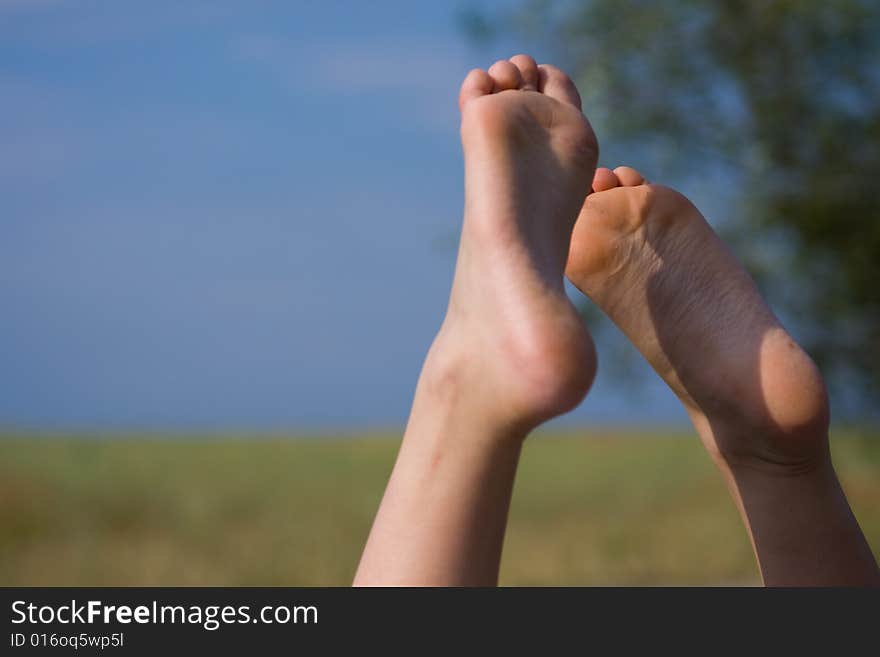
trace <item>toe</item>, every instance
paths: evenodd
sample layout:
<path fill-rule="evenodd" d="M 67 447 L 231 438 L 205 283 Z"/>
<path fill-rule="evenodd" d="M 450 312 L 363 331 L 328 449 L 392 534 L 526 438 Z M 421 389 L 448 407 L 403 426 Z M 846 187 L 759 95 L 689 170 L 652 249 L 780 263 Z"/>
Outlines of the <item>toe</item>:
<path fill-rule="evenodd" d="M 538 90 L 555 99 L 572 105 L 581 110 L 581 99 L 576 87 L 570 78 L 561 70 L 551 65 L 542 64 L 538 66 L 539 74 Z"/>
<path fill-rule="evenodd" d="M 492 77 L 485 71 L 481 69 L 472 69 L 465 78 L 462 84 L 459 97 L 459 108 L 462 109 L 466 103 L 475 98 L 492 93 L 494 82 Z"/>
<path fill-rule="evenodd" d="M 614 171 L 622 186 L 635 186 L 643 184 L 646 182 L 645 178 L 636 170 L 630 167 L 624 166 L 618 166 Z"/>
<path fill-rule="evenodd" d="M 510 58 L 510 62 L 514 64 L 519 70 L 522 80 L 521 89 L 526 90 L 537 91 L 538 87 L 539 77 L 538 67 L 536 62 L 531 56 L 523 54 L 519 54 Z"/>
<path fill-rule="evenodd" d="M 596 169 L 592 186 L 592 190 L 595 192 L 600 192 L 620 186 L 620 182 L 617 175 L 609 169 L 604 167 L 601 167 Z"/>
<path fill-rule="evenodd" d="M 522 85 L 523 81 L 519 68 L 511 62 L 506 60 L 499 60 L 489 68 L 489 74 L 494 80 L 493 92 L 497 92 L 512 89 L 517 89 Z"/>

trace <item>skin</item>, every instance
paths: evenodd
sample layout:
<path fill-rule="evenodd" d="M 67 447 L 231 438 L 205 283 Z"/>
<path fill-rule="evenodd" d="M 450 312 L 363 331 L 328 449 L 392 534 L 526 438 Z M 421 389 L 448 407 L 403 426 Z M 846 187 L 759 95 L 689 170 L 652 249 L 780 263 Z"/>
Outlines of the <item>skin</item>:
<path fill-rule="evenodd" d="M 580 100 L 573 83 L 560 71 L 522 55 L 494 64 L 488 71 L 474 70 L 465 78 L 460 95 L 465 173 L 465 209 L 457 264 L 446 317 L 423 366 L 400 452 L 356 574 L 355 585 L 489 585 L 496 584 L 507 514 L 522 441 L 535 426 L 578 405 L 591 385 L 597 364 L 592 342 L 565 293 L 563 279 L 572 229 L 593 178 L 598 148 L 592 129 L 580 110 Z"/>
<path fill-rule="evenodd" d="M 621 166 L 614 171 L 599 168 L 573 233 L 567 276 L 617 324 L 682 401 L 704 445 L 722 473 L 749 532 L 765 584 L 804 586 L 880 584 L 877 564 L 847 502 L 831 462 L 828 438 L 829 410 L 825 387 L 817 367 L 779 323 L 749 276 L 686 197 L 669 188 L 648 184 L 636 170 Z"/>
<path fill-rule="evenodd" d="M 533 427 L 578 405 L 590 387 L 597 366 L 592 342 L 563 290 L 563 273 L 615 321 L 681 399 L 705 445 L 725 477 L 749 531 L 765 582 L 771 585 L 872 584 L 880 582 L 876 564 L 840 488 L 829 457 L 827 396 L 818 370 L 773 316 L 748 276 L 685 197 L 667 188 L 647 184 L 633 169 L 595 170 L 598 147 L 571 80 L 557 69 L 520 55 L 467 75 L 460 94 L 466 199 L 458 261 L 446 316 L 423 366 L 401 449 L 356 574 L 355 585 L 490 585 L 496 583 L 509 503 L 522 442 Z"/>

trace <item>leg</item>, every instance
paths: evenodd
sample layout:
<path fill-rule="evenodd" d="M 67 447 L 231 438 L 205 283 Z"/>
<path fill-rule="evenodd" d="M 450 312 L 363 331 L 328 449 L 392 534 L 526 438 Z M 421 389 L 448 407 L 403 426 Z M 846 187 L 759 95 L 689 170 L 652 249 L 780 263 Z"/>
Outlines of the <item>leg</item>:
<path fill-rule="evenodd" d="M 614 171 L 599 169 L 573 234 L 567 273 L 572 282 L 595 301 L 624 332 L 683 402 L 702 440 L 725 477 L 751 537 L 765 584 L 772 585 L 880 584 L 876 562 L 849 507 L 832 466 L 828 446 L 829 413 L 824 383 L 811 360 L 786 332 L 757 291 L 752 280 L 689 201 L 672 189 L 646 184 L 639 172 L 622 166 Z"/>
<path fill-rule="evenodd" d="M 531 428 L 578 405 L 592 383 L 596 363 L 592 342 L 564 292 L 563 275 L 572 228 L 590 185 L 598 151 L 592 130 L 580 110 L 577 93 L 568 77 L 553 68 L 536 66 L 530 57 L 518 56 L 483 71 L 472 71 L 463 84 L 460 98 L 466 186 L 465 212 L 458 260 L 447 315 L 424 364 L 402 446 L 355 578 L 355 585 L 487 585 L 496 583 L 507 513 L 521 444 Z"/>

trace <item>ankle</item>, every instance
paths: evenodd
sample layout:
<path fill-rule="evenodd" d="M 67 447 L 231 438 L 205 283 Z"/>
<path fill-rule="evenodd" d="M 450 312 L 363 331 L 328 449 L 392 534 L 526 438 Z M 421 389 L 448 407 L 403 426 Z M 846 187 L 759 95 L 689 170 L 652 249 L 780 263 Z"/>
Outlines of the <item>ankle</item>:
<path fill-rule="evenodd" d="M 502 356 L 506 363 L 509 406 L 521 421 L 533 428 L 546 421 L 572 410 L 583 400 L 593 383 L 597 367 L 595 346 L 581 319 L 569 305 L 559 310 L 550 322 L 536 322 L 533 326 L 523 327 L 507 336 L 502 346 Z"/>
<path fill-rule="evenodd" d="M 479 364 L 448 332 L 441 329 L 425 360 L 417 386 L 411 414 L 406 433 L 422 436 L 432 436 L 439 444 L 457 451 L 476 446 L 471 444 L 476 441 L 484 446 L 521 445 L 531 428 L 518 421 L 514 415 L 501 408 L 489 398 L 495 391 L 495 386 L 481 373 Z M 418 425 L 418 430 L 412 431 L 414 423 Z"/>
<path fill-rule="evenodd" d="M 461 413 L 482 424 L 490 434 L 526 434 L 540 424 L 572 409 L 585 397 L 595 376 L 596 359 L 593 341 L 573 309 L 566 309 L 546 323 L 526 326 L 524 322 L 490 335 L 488 341 L 481 341 L 478 329 L 447 318 L 428 354 L 420 380 L 418 395 L 430 400 L 430 404 L 447 412 Z"/>
<path fill-rule="evenodd" d="M 713 457 L 719 467 L 736 475 L 743 472 L 760 473 L 772 476 L 795 476 L 808 475 L 823 471 L 831 467 L 830 447 L 827 433 L 804 432 L 788 433 L 784 439 L 770 439 L 766 433 L 756 447 L 744 448 L 729 448 L 718 451 Z"/>
<path fill-rule="evenodd" d="M 814 400 L 809 413 L 803 413 L 803 408 L 799 409 L 800 421 L 796 423 L 781 422 L 764 412 L 750 414 L 745 412 L 723 418 L 708 419 L 694 417 L 694 423 L 709 448 L 710 454 L 719 466 L 732 471 L 743 470 L 756 470 L 774 474 L 791 475 L 811 472 L 830 465 L 827 400 L 823 398 Z"/>
<path fill-rule="evenodd" d="M 700 408 L 691 407 L 692 419 L 716 461 L 736 466 L 781 468 L 797 470 L 813 468 L 827 459 L 829 419 L 830 415 L 828 397 L 824 382 L 818 369 L 809 357 L 782 328 L 765 330 L 759 341 L 759 355 L 752 371 L 735 373 L 717 384 L 713 395 L 698 400 Z M 755 384 L 743 385 L 752 380 Z"/>

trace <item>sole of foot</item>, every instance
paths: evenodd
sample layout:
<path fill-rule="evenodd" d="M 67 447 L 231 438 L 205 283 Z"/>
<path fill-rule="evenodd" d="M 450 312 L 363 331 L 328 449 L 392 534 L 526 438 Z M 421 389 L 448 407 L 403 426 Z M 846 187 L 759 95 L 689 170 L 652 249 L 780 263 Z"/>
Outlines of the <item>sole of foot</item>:
<path fill-rule="evenodd" d="M 573 233 L 566 274 L 575 286 L 593 300 L 624 332 L 684 404 L 705 445 L 715 459 L 729 466 L 794 469 L 815 467 L 827 455 L 828 403 L 823 380 L 811 359 L 787 333 L 763 299 L 751 278 L 687 198 L 667 187 L 647 183 L 639 172 L 626 166 L 614 170 L 598 169 Z"/>
<path fill-rule="evenodd" d="M 588 391 L 595 373 L 596 361 L 592 340 L 564 291 L 564 271 L 573 226 L 589 189 L 595 168 L 598 148 L 593 131 L 581 111 L 579 94 L 569 77 L 553 66 L 537 65 L 531 57 L 520 55 L 495 63 L 488 71 L 477 69 L 470 72 L 462 84 L 459 101 L 462 117 L 461 133 L 465 163 L 465 211 L 456 270 L 446 319 L 428 357 L 437 387 L 455 390 L 459 380 L 468 379 L 467 389 L 479 391 L 479 414 L 491 414 L 493 421 L 530 428 L 577 405 Z"/>

